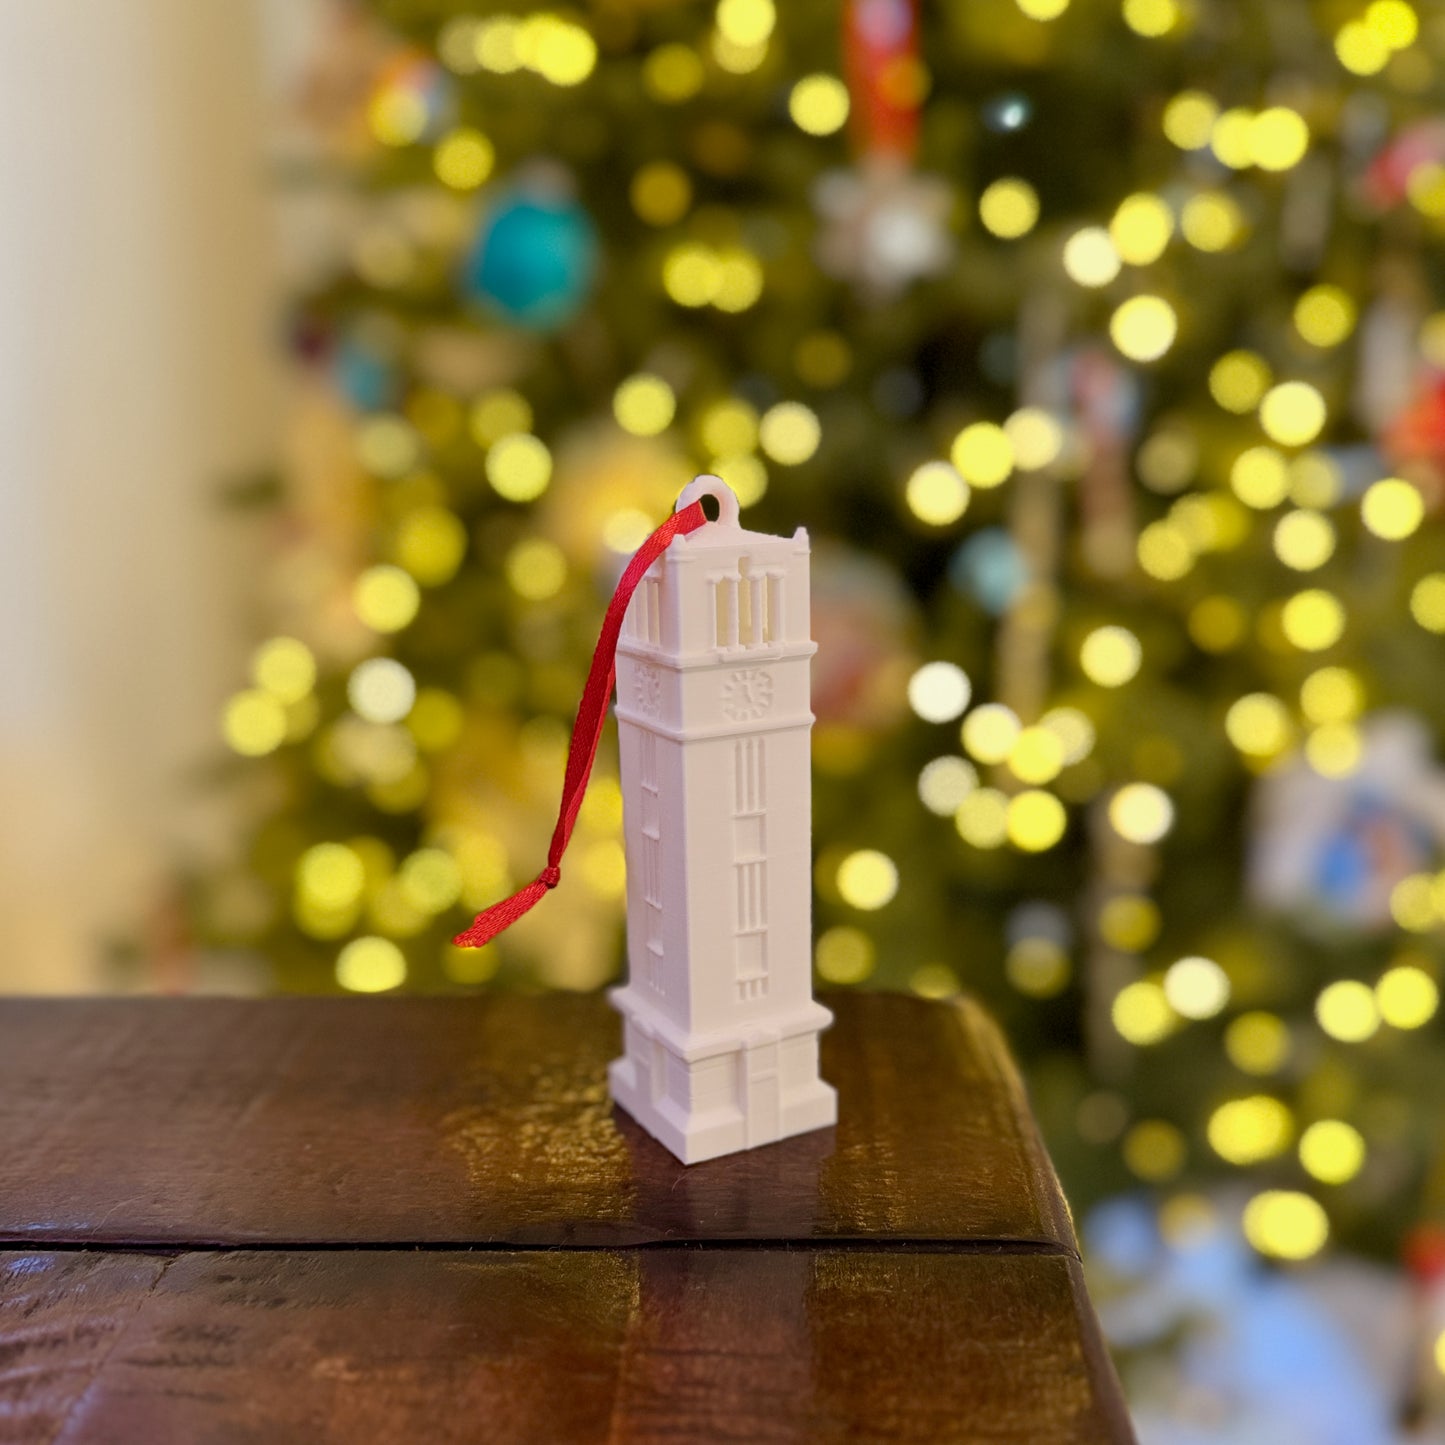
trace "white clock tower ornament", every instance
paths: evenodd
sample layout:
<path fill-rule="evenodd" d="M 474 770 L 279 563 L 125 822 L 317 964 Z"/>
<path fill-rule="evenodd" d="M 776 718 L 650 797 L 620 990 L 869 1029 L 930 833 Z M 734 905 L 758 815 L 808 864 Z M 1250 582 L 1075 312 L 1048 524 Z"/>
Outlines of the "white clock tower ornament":
<path fill-rule="evenodd" d="M 801 527 L 790 539 L 742 530 L 735 495 L 719 478 L 701 475 L 678 498 L 677 511 L 707 495 L 717 500 L 719 519 L 673 541 L 644 575 L 627 611 L 617 649 L 617 705 L 627 864 L 628 983 L 611 995 L 625 1022 L 625 1052 L 608 1069 L 613 1099 L 682 1161 L 689 1164 L 829 1125 L 836 1121 L 836 1092 L 818 1076 L 818 1036 L 832 1015 L 812 999 L 810 730 L 809 541 Z"/>

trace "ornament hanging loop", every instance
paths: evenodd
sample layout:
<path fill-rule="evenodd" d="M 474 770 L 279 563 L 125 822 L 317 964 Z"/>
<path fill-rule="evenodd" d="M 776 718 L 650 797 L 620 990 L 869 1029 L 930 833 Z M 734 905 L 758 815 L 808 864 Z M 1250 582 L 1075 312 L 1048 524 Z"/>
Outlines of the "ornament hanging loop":
<path fill-rule="evenodd" d="M 700 474 L 682 490 L 675 505 L 675 512 L 681 512 L 688 506 L 705 496 L 713 498 L 718 503 L 719 513 L 716 524 L 733 530 L 740 527 L 740 504 L 734 491 L 720 478 L 711 474 Z"/>

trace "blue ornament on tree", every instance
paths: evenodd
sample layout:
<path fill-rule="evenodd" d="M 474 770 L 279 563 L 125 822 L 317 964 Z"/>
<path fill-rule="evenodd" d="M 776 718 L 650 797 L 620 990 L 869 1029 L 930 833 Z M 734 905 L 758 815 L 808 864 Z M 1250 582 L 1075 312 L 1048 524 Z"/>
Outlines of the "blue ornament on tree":
<path fill-rule="evenodd" d="M 590 294 L 597 267 L 598 241 L 592 218 L 577 202 L 563 195 L 520 191 L 500 200 L 488 213 L 463 265 L 462 284 L 468 296 L 508 323 L 541 332 L 554 331 L 567 324 Z"/>
<path fill-rule="evenodd" d="M 958 549 L 950 563 L 949 574 L 954 588 L 972 597 L 990 614 L 999 615 L 1006 611 L 1030 579 L 1028 565 L 1009 533 L 1001 527 L 988 527 L 974 534 Z"/>

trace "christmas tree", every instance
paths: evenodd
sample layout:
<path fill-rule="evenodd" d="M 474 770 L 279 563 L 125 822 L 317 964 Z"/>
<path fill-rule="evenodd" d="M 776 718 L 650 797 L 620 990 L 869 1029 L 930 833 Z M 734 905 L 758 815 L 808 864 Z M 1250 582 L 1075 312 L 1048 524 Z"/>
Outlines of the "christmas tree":
<path fill-rule="evenodd" d="M 1408 1103 L 1430 1076 L 1444 903 L 1445 781 L 1439 766 L 1444 617 L 1445 328 L 1438 244 L 1445 225 L 1445 121 L 1437 117 L 1445 28 L 1400 1 L 1242 6 L 1192 0 L 981 0 L 964 5 L 602 2 L 582 11 L 464 11 L 441 0 L 382 0 L 339 12 L 300 100 L 314 145 L 289 182 L 326 191 L 347 218 L 345 254 L 294 308 L 299 406 L 276 500 L 276 550 L 253 673 L 223 718 L 251 831 L 235 866 L 188 880 L 200 936 L 265 954 L 282 988 L 598 987 L 619 969 L 623 881 L 619 790 L 605 749 L 557 895 L 486 950 L 452 949 L 456 929 L 542 866 L 569 730 L 603 605 L 624 562 L 697 470 L 723 475 L 759 531 L 809 530 L 815 541 L 816 969 L 824 985 L 978 992 L 1004 1020 L 1074 1199 L 1232 1175 L 1247 1183 L 1246 1235 L 1267 1256 L 1307 1258 L 1334 1235 L 1388 1253 L 1419 1213 L 1432 1138 Z"/>

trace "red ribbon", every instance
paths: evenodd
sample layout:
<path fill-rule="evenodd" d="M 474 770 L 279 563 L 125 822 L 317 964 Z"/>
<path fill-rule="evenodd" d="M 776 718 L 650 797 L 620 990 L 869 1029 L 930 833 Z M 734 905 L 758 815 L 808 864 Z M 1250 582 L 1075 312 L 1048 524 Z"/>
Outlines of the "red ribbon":
<path fill-rule="evenodd" d="M 559 816 L 548 851 L 548 864 L 533 882 L 477 915 L 473 923 L 452 940 L 459 947 L 482 947 L 529 911 L 560 879 L 560 863 L 574 829 L 597 752 L 615 679 L 615 654 L 623 619 L 632 597 L 644 574 L 676 537 L 693 532 L 708 521 L 700 500 L 671 515 L 641 546 L 626 567 L 606 611 L 573 730 L 565 774 Z"/>

